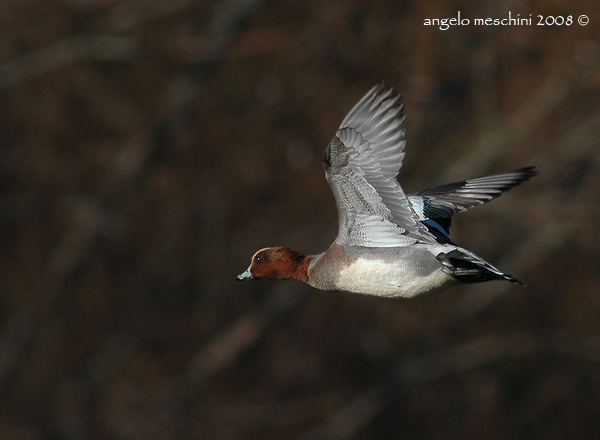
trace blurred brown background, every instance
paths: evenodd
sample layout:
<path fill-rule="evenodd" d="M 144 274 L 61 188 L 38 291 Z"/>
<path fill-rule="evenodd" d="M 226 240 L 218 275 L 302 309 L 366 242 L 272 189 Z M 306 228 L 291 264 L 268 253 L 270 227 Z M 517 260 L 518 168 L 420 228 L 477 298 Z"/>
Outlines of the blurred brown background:
<path fill-rule="evenodd" d="M 600 257 L 598 230 L 600 187 L 600 18 L 595 1 L 511 2 L 503 6 L 456 0 L 435 6 L 415 1 L 268 0 L 178 1 L 134 0 L 32 0 L 0 3 L 0 237 L 1 241 L 0 350 L 0 430 L 2 439 L 531 439 L 596 438 L 600 433 Z M 397 301 L 315 290 L 295 282 L 234 282 L 257 248 L 282 244 L 309 253 L 321 252 L 335 238 L 338 216 L 320 164 L 322 152 L 344 115 L 367 90 L 381 79 L 404 94 L 409 142 L 400 179 L 406 191 L 536 164 L 541 174 L 493 203 L 454 218 L 453 239 L 529 284 L 527 288 L 496 282 L 459 288 L 424 298 Z M 534 19 L 531 26 L 460 26 L 445 31 L 423 24 L 426 18 L 506 18 L 509 12 Z M 537 14 L 574 17 L 572 26 L 537 26 Z M 591 19 L 586 27 L 576 23 L 582 13 Z"/>

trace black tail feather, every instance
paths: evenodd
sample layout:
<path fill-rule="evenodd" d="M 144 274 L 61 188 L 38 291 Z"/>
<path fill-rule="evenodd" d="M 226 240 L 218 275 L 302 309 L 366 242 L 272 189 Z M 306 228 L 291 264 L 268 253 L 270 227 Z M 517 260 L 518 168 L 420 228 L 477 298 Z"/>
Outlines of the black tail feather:
<path fill-rule="evenodd" d="M 501 271 L 477 256 L 465 250 L 455 249 L 446 253 L 441 253 L 436 257 L 445 267 L 447 272 L 458 281 L 465 284 L 483 282 L 495 280 L 506 280 L 524 286 L 525 284 L 512 276 Z"/>

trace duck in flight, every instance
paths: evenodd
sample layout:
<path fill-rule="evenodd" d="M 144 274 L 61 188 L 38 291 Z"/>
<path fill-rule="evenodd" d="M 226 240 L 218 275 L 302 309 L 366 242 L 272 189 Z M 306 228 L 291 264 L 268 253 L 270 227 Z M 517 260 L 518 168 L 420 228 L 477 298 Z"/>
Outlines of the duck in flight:
<path fill-rule="evenodd" d="M 305 255 L 289 248 L 269 247 L 257 251 L 252 257 L 250 265 L 237 279 L 296 279 L 322 290 L 338 290 L 385 297 L 410 297 L 459 284 L 501 280 L 524 284 L 512 276 L 503 272 L 472 252 L 453 243 L 450 237 L 452 215 L 489 201 L 537 174 L 533 166 L 495 175 L 465 180 L 427 189 L 407 196 L 396 179 L 405 154 L 405 118 L 399 95 L 381 83 L 370 90 L 354 107 L 345 118 L 325 151 L 323 164 L 327 181 L 333 192 L 338 209 L 339 227 L 337 238 L 325 252 L 315 255 Z"/>

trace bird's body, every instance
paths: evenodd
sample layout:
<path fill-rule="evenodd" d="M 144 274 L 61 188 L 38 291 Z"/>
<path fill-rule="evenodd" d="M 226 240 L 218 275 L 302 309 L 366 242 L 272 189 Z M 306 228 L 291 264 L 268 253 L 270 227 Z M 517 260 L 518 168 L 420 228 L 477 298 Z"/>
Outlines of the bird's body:
<path fill-rule="evenodd" d="M 405 194 L 396 179 L 404 157 L 405 135 L 403 108 L 399 102 L 399 95 L 379 84 L 367 93 L 348 114 L 326 149 L 323 162 L 326 177 L 336 200 L 339 218 L 338 237 L 323 254 L 307 256 L 293 250 L 279 247 L 262 249 L 255 254 L 249 267 L 238 279 L 260 278 L 297 279 L 323 290 L 339 290 L 386 297 L 411 297 L 457 284 L 502 279 L 521 284 L 518 280 L 504 273 L 473 253 L 454 244 L 449 237 L 452 214 L 486 202 L 535 175 L 533 166 L 501 174 L 443 185 L 409 195 Z"/>
<path fill-rule="evenodd" d="M 309 285 L 326 290 L 340 290 L 364 294 L 387 297 L 412 297 L 422 293 L 439 290 L 457 282 L 455 279 L 444 270 L 444 266 L 438 262 L 431 252 L 421 245 L 383 248 L 382 249 L 359 246 L 350 246 L 340 247 L 334 244 L 324 253 L 313 258 L 313 262 L 309 268 Z"/>

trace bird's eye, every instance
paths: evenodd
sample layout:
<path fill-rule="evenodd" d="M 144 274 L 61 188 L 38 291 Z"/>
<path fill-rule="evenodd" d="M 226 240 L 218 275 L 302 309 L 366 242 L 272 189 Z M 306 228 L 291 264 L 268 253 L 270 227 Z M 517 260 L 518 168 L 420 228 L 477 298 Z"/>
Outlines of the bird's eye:
<path fill-rule="evenodd" d="M 261 263 L 265 260 L 264 259 L 262 256 L 258 255 L 255 258 L 255 262 L 257 263 Z"/>

